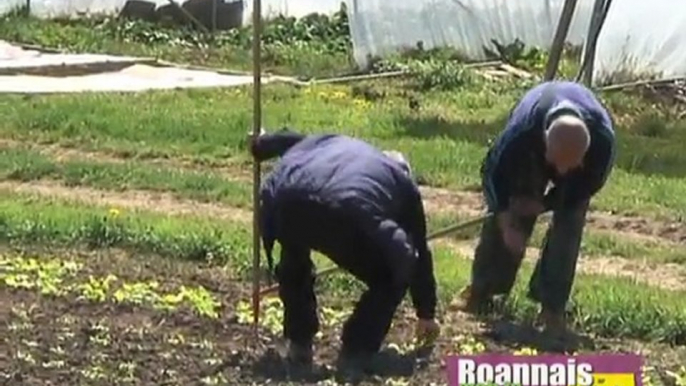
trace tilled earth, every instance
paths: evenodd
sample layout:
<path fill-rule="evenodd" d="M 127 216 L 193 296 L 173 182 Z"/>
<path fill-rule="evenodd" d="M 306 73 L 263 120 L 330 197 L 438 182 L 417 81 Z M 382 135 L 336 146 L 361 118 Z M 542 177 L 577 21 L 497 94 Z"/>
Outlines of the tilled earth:
<path fill-rule="evenodd" d="M 91 302 L 72 296 L 46 296 L 35 291 L 13 288 L 0 284 L 0 385 L 214 385 L 223 384 L 240 385 L 271 384 L 336 385 L 346 380 L 336 378 L 333 366 L 337 353 L 340 323 L 326 325 L 317 344 L 317 369 L 304 375 L 288 367 L 278 354 L 281 340 L 273 333 L 263 328 L 256 339 L 252 327 L 241 322 L 235 305 L 239 299 L 248 299 L 248 285 L 231 279 L 225 271 L 183 263 L 132 258 L 117 252 L 78 253 L 66 252 L 88 263 L 88 269 L 78 275 L 84 276 L 113 273 L 128 280 L 157 280 L 167 284 L 204 285 L 221 300 L 221 311 L 217 319 L 201 317 L 189 309 L 180 308 L 173 311 L 164 311 L 112 302 Z M 458 313 L 447 313 L 442 320 L 443 334 L 431 356 L 421 358 L 413 354 L 399 355 L 405 351 L 413 333 L 413 324 L 408 307 L 399 312 L 387 341 L 391 354 L 382 374 L 355 380 L 357 384 L 380 385 L 418 385 L 447 384 L 441 358 L 447 353 L 481 351 L 512 351 L 518 346 L 536 344 L 532 330 L 503 323 L 487 326 Z M 597 340 L 582 351 L 633 351 L 641 349 L 661 368 L 673 368 L 686 362 L 684 350 L 635 342 L 613 342 Z M 322 294 L 320 304 L 327 306 L 339 301 Z"/>

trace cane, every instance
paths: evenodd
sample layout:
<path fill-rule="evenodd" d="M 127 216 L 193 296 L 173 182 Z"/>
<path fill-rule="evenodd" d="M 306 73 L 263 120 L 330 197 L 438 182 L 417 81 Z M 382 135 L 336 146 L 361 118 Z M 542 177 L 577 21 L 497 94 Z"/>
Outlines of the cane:
<path fill-rule="evenodd" d="M 429 241 L 449 235 L 461 230 L 480 224 L 494 215 L 491 212 L 482 216 L 460 223 L 441 229 L 431 234 L 427 238 Z M 316 273 L 316 277 L 320 277 L 328 275 L 339 270 L 339 266 L 332 266 L 324 269 Z M 262 296 L 277 291 L 279 287 L 277 283 L 260 291 L 260 296 Z"/>

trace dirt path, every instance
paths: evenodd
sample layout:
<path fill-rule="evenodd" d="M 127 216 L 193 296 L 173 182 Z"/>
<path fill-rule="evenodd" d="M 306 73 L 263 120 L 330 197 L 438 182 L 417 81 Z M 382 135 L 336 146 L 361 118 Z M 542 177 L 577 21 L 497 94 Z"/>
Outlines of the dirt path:
<path fill-rule="evenodd" d="M 101 205 L 128 210 L 139 210 L 150 211 L 172 215 L 204 215 L 231 221 L 249 223 L 253 217 L 249 210 L 188 200 L 179 199 L 168 193 L 131 190 L 120 192 L 100 190 L 83 187 L 67 187 L 57 182 L 42 180 L 24 183 L 11 181 L 0 181 L 0 190 L 7 190 L 22 193 L 35 194 L 67 200 L 73 200 L 93 205 Z"/>
<path fill-rule="evenodd" d="M 592 211 L 587 217 L 587 226 L 596 229 L 617 233 L 624 237 L 662 242 L 683 244 L 686 240 L 686 224 L 678 222 L 670 222 L 640 217 L 629 217 L 597 211 Z M 480 193 L 457 191 L 453 191 L 445 189 L 429 187 L 422 187 L 421 190 L 425 200 L 427 212 L 448 215 L 453 213 L 470 217 L 484 214 L 484 207 Z"/>
<path fill-rule="evenodd" d="M 578 264 L 578 272 L 589 275 L 596 275 L 627 278 L 649 286 L 670 290 L 681 291 L 686 290 L 686 267 L 674 263 L 650 264 L 644 261 L 631 260 L 616 256 L 597 256 L 581 255 Z M 474 255 L 475 241 L 455 241 L 447 239 L 435 240 L 434 245 L 449 249 L 472 261 Z M 540 248 L 529 247 L 526 254 L 525 261 L 534 264 L 540 256 Z"/>
<path fill-rule="evenodd" d="M 216 160 L 211 163 L 189 158 L 169 158 L 136 156 L 114 151 L 92 151 L 70 147 L 59 144 L 38 144 L 0 138 L 0 148 L 11 148 L 35 151 L 57 162 L 81 161 L 119 164 L 129 162 L 139 162 L 162 167 L 186 169 L 192 171 L 210 170 L 219 173 L 224 177 L 233 181 L 251 181 L 252 174 L 250 169 L 240 165 L 235 159 Z"/>
<path fill-rule="evenodd" d="M 122 192 L 106 191 L 80 187 L 66 187 L 54 181 L 38 181 L 23 183 L 6 181 L 0 183 L 0 189 L 82 202 L 93 205 L 104 205 L 127 210 L 141 210 L 174 215 L 196 215 L 216 218 L 248 224 L 251 220 L 251 214 L 249 210 L 179 199 L 170 194 L 130 190 Z M 652 286 L 675 290 L 686 290 L 686 267 L 673 264 L 652 265 L 645 262 L 628 260 L 619 257 L 594 256 L 580 260 L 580 271 L 585 273 L 629 277 Z M 473 242 L 460 242 L 444 239 L 435 242 L 454 251 L 463 256 L 471 259 L 473 255 Z M 539 252 L 534 248 L 529 248 L 527 258 L 535 262 Z"/>

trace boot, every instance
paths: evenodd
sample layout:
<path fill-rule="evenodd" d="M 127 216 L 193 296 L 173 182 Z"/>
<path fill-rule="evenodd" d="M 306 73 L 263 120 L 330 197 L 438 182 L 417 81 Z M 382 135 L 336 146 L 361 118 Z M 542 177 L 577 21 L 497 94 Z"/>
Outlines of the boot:
<path fill-rule="evenodd" d="M 375 362 L 374 361 L 376 353 L 356 350 L 356 351 L 349 350 L 343 347 L 339 353 L 336 363 L 337 370 L 340 375 L 347 378 L 356 378 L 373 371 Z"/>
<path fill-rule="evenodd" d="M 558 338 L 562 338 L 566 335 L 567 331 L 567 327 L 565 318 L 564 313 L 550 311 L 545 308 L 543 308 L 539 314 L 538 319 L 543 328 L 544 333 L 549 336 Z"/>
<path fill-rule="evenodd" d="M 295 365 L 304 366 L 311 366 L 313 362 L 313 353 L 312 344 L 300 344 L 289 342 L 289 346 L 287 356 L 287 360 L 291 363 Z"/>
<path fill-rule="evenodd" d="M 486 295 L 475 292 L 472 285 L 467 285 L 461 292 L 451 305 L 454 310 L 460 310 L 464 312 L 475 314 L 479 313 L 489 308 L 492 304 L 492 299 Z"/>

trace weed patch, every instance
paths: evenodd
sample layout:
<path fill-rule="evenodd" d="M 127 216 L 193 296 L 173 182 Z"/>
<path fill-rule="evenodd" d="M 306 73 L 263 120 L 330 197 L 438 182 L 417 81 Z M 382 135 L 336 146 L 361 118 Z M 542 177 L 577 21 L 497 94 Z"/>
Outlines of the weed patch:
<path fill-rule="evenodd" d="M 259 321 L 261 326 L 269 331 L 275 336 L 280 336 L 283 331 L 283 305 L 281 301 L 278 297 L 266 297 L 261 300 L 260 308 Z M 340 327 L 352 312 L 349 310 L 341 310 L 329 307 L 319 307 L 318 311 L 321 327 L 330 328 Z M 246 324 L 253 324 L 254 313 L 252 308 L 252 304 L 246 301 L 239 301 L 236 306 L 236 313 L 239 323 Z M 316 336 L 319 340 L 324 336 L 320 330 Z"/>
<path fill-rule="evenodd" d="M 37 200 L 26 197 L 5 194 L 0 202 L 0 222 L 3 240 L 28 244 L 60 244 L 89 243 L 94 247 L 116 246 L 136 251 L 157 253 L 165 256 L 213 262 L 228 262 L 234 272 L 243 275 L 250 266 L 248 229 L 242 225 L 189 218 L 171 218 L 142 214 L 134 218 L 122 212 L 114 216 L 104 208 L 76 206 L 72 204 Z M 686 316 L 683 310 L 683 293 L 652 288 L 623 279 L 600 276 L 579 275 L 573 300 L 572 316 L 579 329 L 601 335 L 643 338 L 672 343 L 685 342 Z M 433 247 L 440 295 L 444 302 L 452 298 L 469 279 L 470 260 L 456 257 L 456 252 L 439 247 Z M 504 309 L 506 314 L 519 321 L 533 321 L 537 308 L 525 298 L 525 288 L 520 284 Z M 343 296 L 349 296 L 360 290 L 360 284 L 348 275 L 338 274 L 323 280 L 324 290 Z M 145 287 L 129 288 L 129 292 L 146 294 Z M 527 265 L 519 277 L 527 277 L 531 272 Z"/>
<path fill-rule="evenodd" d="M 219 303 L 212 294 L 202 287 L 191 287 L 181 286 L 177 291 L 166 293 L 161 291 L 157 281 L 139 282 L 125 282 L 112 275 L 104 277 L 97 277 L 89 276 L 87 281 L 79 283 L 77 274 L 83 265 L 76 262 L 62 259 L 42 259 L 30 257 L 14 256 L 0 256 L 0 282 L 10 288 L 39 291 L 42 295 L 63 296 L 73 296 L 79 299 L 94 302 L 101 302 L 110 301 L 118 303 L 149 307 L 160 310 L 173 311 L 182 306 L 188 307 L 200 316 L 216 319 L 218 315 Z"/>
<path fill-rule="evenodd" d="M 21 181 L 29 181 L 47 178 L 63 181 L 66 186 L 85 186 L 97 188 L 115 190 L 138 189 L 159 192 L 170 192 L 176 196 L 206 202 L 221 202 L 238 207 L 249 207 L 251 203 L 250 190 L 247 184 L 232 181 L 215 172 L 203 172 L 165 167 L 150 168 L 150 166 L 134 162 L 112 163 L 73 161 L 57 162 L 34 151 L 18 149 L 2 149 L 0 153 L 0 178 Z"/>
<path fill-rule="evenodd" d="M 84 207 L 77 204 L 54 201 L 37 200 L 30 196 L 13 196 L 5 192 L 0 194 L 3 199 L 0 205 L 0 241 L 23 244 L 68 245 L 82 244 L 92 248 L 118 247 L 135 251 L 153 253 L 167 257 L 202 261 L 212 264 L 220 264 L 231 263 L 238 271 L 242 271 L 247 264 L 245 257 L 249 248 L 244 241 L 249 237 L 246 229 L 237 225 L 218 222 L 212 223 L 190 219 L 176 219 L 172 217 L 151 215 L 135 216 L 116 210 L 94 207 Z"/>

